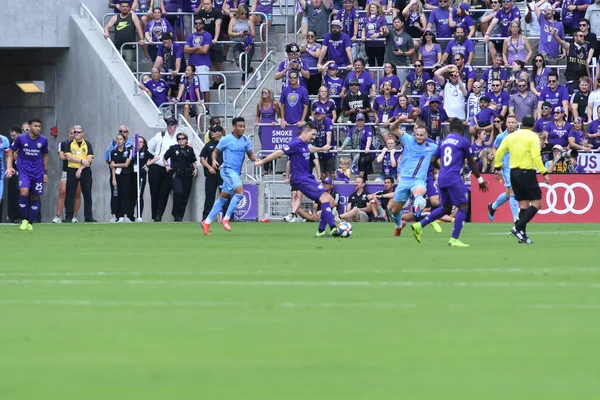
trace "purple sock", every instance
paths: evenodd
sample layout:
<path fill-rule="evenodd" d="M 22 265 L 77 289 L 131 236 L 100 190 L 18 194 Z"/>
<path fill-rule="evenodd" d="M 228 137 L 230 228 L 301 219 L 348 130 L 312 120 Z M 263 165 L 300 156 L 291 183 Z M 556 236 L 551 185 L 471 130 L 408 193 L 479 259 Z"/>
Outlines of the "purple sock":
<path fill-rule="evenodd" d="M 35 221 L 39 212 L 40 202 L 39 198 L 36 200 L 31 200 L 30 202 L 30 206 L 29 221 L 31 222 Z"/>
<path fill-rule="evenodd" d="M 420 222 L 423 227 L 436 220 L 446 215 L 446 213 L 443 207 L 439 207 L 435 209 L 434 209 L 431 213 Z"/>
<path fill-rule="evenodd" d="M 327 206 L 322 207 L 321 217 L 320 221 L 324 221 L 324 224 L 328 225 L 331 229 L 335 229 L 335 223 L 331 208 L 328 204 Z M 325 225 L 323 225 L 323 230 L 325 227 Z"/>
<path fill-rule="evenodd" d="M 462 229 L 467 216 L 467 215 L 466 211 L 458 209 L 455 219 L 453 231 L 452 236 L 453 239 L 458 239 L 459 236 Z"/>
<path fill-rule="evenodd" d="M 28 198 L 29 197 L 20 195 L 19 197 L 19 201 L 18 202 L 21 214 L 23 219 L 28 219 L 28 206 L 27 208 L 28 202 Z"/>

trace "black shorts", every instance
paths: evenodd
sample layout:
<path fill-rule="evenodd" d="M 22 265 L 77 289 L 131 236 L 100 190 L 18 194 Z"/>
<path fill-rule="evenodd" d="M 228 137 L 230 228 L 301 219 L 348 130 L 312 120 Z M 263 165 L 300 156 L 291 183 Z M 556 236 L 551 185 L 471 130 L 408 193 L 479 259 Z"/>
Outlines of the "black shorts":
<path fill-rule="evenodd" d="M 512 188 L 516 201 L 533 200 L 541 200 L 541 190 L 536 176 L 537 174 L 535 170 L 511 169 L 510 173 Z"/>
<path fill-rule="evenodd" d="M 319 157 L 320 164 L 320 168 L 322 173 L 327 172 L 335 172 L 336 168 L 336 158 L 334 157 L 322 158 L 324 157 Z"/>
<path fill-rule="evenodd" d="M 223 63 L 225 60 L 224 50 L 222 44 L 215 44 L 217 45 L 212 45 L 209 50 L 209 56 L 212 63 Z"/>

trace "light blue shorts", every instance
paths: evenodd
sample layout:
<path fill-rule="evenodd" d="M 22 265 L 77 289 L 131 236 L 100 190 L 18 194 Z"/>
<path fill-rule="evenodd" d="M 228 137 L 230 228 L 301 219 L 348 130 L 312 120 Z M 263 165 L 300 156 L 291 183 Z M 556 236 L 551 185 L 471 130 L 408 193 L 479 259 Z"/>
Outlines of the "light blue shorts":
<path fill-rule="evenodd" d="M 237 173 L 228 169 L 223 169 L 225 170 L 221 170 L 221 176 L 223 180 L 223 184 L 221 186 L 221 191 L 232 195 L 237 187 L 243 186 L 239 173 Z"/>
<path fill-rule="evenodd" d="M 420 187 L 426 190 L 426 185 L 424 181 L 420 179 L 406 178 L 401 178 L 396 187 L 393 198 L 394 202 L 405 202 L 408 200 L 415 189 Z"/>
<path fill-rule="evenodd" d="M 1 202 L 3 197 L 4 183 L 2 178 L 0 177 L 0 204 Z M 2 174 L 1 176 L 4 176 L 4 171 L 0 171 L 2 172 Z"/>
<path fill-rule="evenodd" d="M 511 188 L 510 168 L 507 168 L 503 167 L 501 171 L 503 179 L 504 186 L 508 189 Z"/>

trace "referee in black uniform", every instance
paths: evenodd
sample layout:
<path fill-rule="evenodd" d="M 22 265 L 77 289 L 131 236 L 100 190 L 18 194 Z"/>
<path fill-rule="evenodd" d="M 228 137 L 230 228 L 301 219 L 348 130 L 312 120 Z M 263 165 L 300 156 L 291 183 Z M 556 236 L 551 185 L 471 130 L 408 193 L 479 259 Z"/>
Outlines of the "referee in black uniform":
<path fill-rule="evenodd" d="M 190 194 L 193 181 L 193 178 L 197 176 L 196 157 L 195 153 L 192 147 L 188 145 L 188 135 L 183 132 L 178 132 L 176 137 L 178 144 L 171 146 L 163 156 L 165 167 L 168 173 L 172 174 L 171 184 L 173 189 L 173 202 L 172 215 L 175 222 L 182 222 L 185 211 Z M 170 160 L 170 163 L 166 162 Z"/>
<path fill-rule="evenodd" d="M 217 190 L 223 183 L 223 181 L 220 175 L 220 171 L 212 168 L 213 152 L 222 136 L 224 135 L 224 129 L 219 125 L 215 125 L 210 128 L 210 140 L 203 148 L 200 154 L 200 162 L 204 168 L 205 182 L 205 198 L 202 221 L 207 218 L 214 204 Z M 223 161 L 223 153 L 219 151 L 217 158 L 219 165 L 222 165 Z"/>
<path fill-rule="evenodd" d="M 520 129 L 509 135 L 503 140 L 495 155 L 495 172 L 497 179 L 501 178 L 502 159 L 507 151 L 510 155 L 510 174 L 513 191 L 516 199 L 519 203 L 519 218 L 510 232 L 514 236 L 522 243 L 532 244 L 526 233 L 526 227 L 542 206 L 541 191 L 536 175 L 536 169 L 543 175 L 546 184 L 550 184 L 550 180 L 541 158 L 540 138 L 533 131 L 535 120 L 532 115 L 528 115 L 523 118 Z"/>

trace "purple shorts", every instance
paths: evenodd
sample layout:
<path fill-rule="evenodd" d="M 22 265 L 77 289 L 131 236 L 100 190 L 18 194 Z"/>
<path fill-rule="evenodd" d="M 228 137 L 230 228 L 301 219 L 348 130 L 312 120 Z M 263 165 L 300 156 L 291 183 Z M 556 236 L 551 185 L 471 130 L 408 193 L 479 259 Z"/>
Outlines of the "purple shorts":
<path fill-rule="evenodd" d="M 465 185 L 461 183 L 462 184 L 458 184 L 443 188 L 440 188 L 441 200 L 441 206 L 452 205 L 457 206 L 464 203 L 468 203 L 468 194 Z"/>
<path fill-rule="evenodd" d="M 431 175 L 427 175 L 426 188 L 426 194 L 430 199 L 430 197 L 439 195 L 440 193 L 439 189 L 437 184 Z"/>
<path fill-rule="evenodd" d="M 301 182 L 295 184 L 297 189 L 301 192 L 307 197 L 312 200 L 315 201 L 319 200 L 322 194 L 326 191 L 322 183 L 319 182 L 312 176 L 306 179 Z"/>
<path fill-rule="evenodd" d="M 19 189 L 23 188 L 27 188 L 33 193 L 37 195 L 43 195 L 43 176 L 39 177 L 32 177 L 23 172 L 19 172 L 18 179 L 19 177 Z"/>

